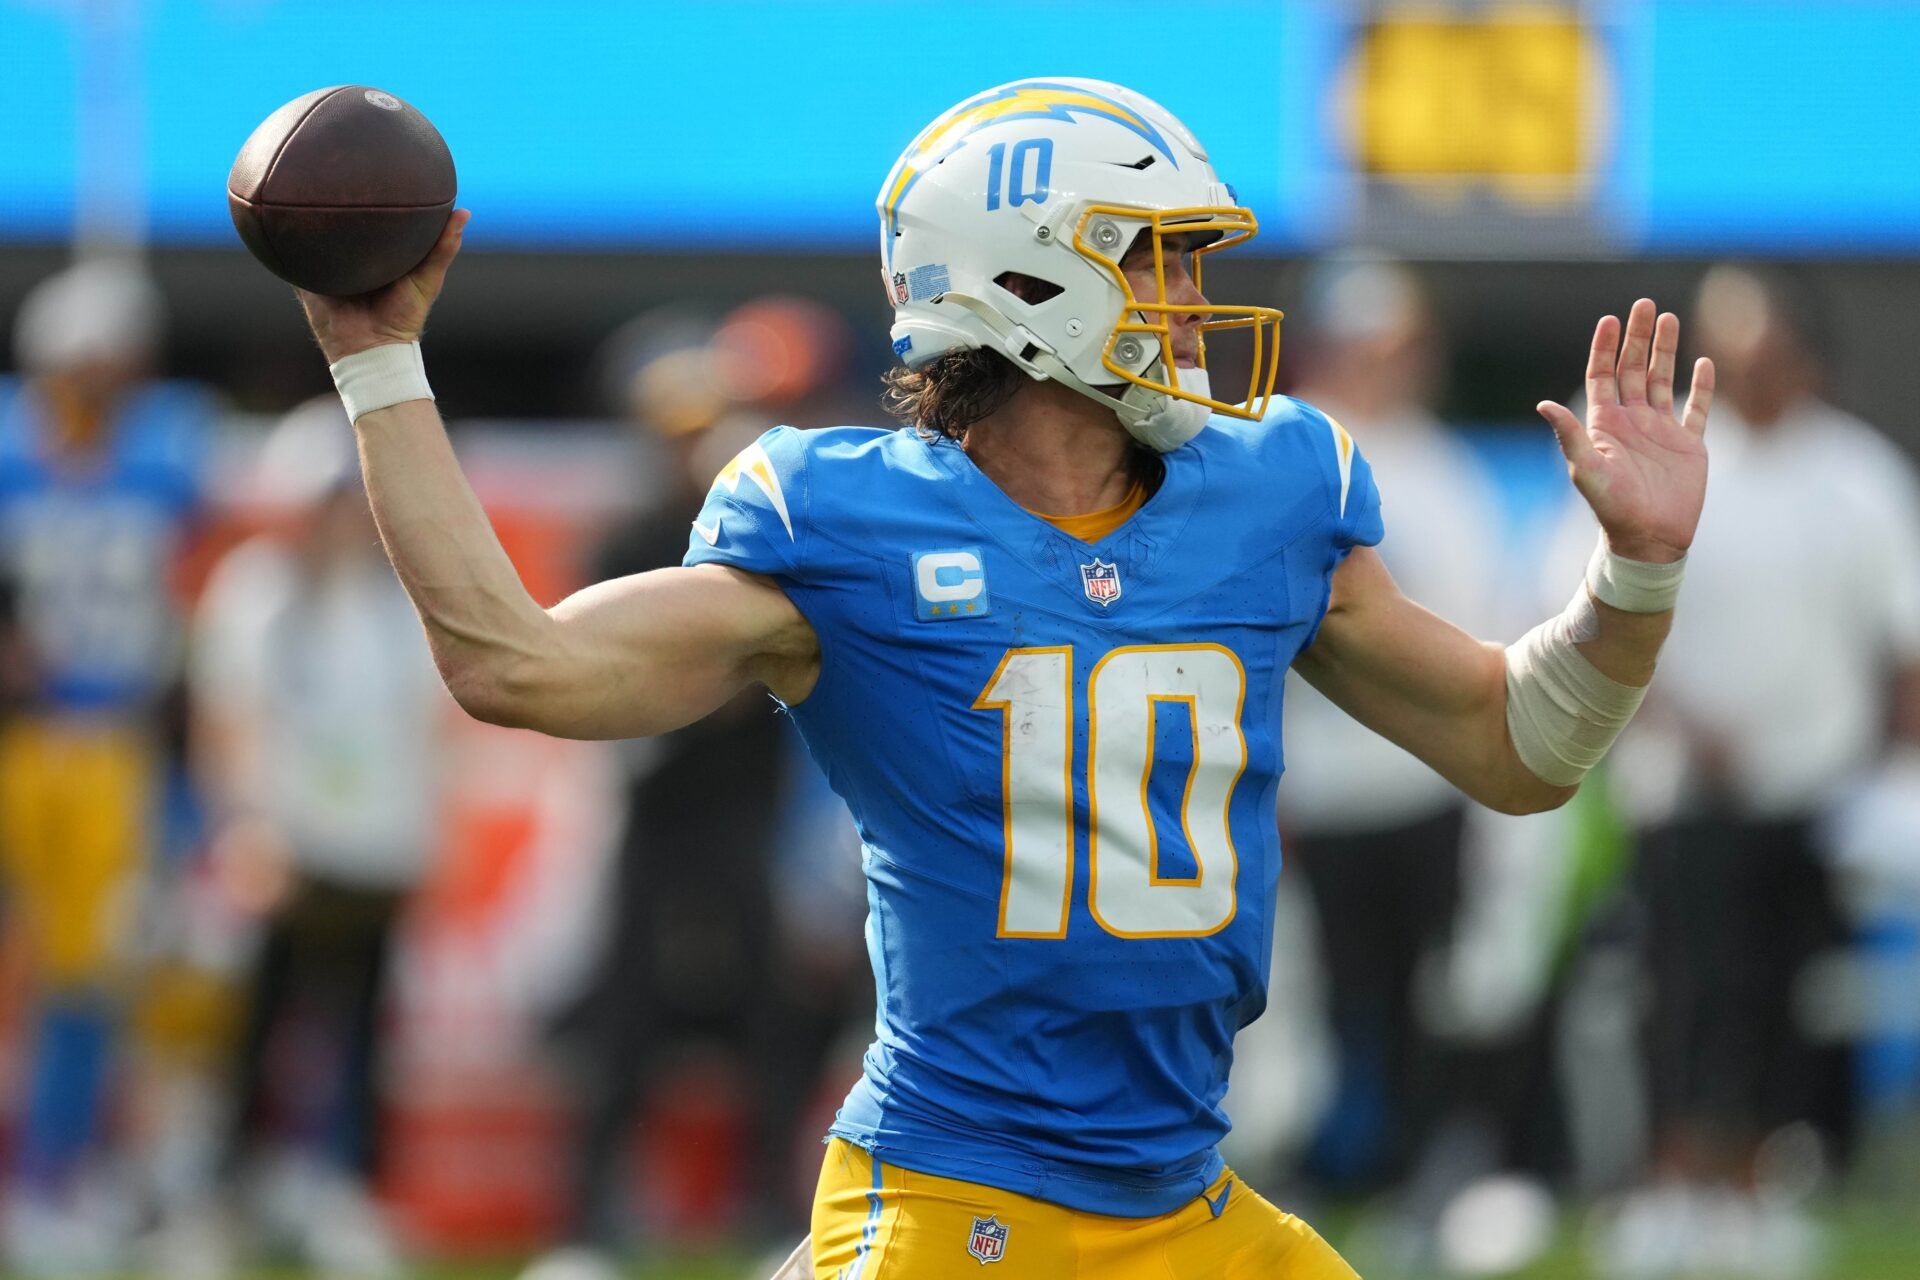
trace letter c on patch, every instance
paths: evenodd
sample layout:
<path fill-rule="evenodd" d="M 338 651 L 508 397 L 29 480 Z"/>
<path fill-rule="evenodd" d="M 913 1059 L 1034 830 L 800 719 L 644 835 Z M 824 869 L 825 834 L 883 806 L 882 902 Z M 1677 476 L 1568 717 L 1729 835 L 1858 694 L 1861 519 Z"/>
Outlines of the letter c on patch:
<path fill-rule="evenodd" d="M 916 587 L 921 598 L 930 603 L 950 603 L 978 598 L 984 588 L 984 573 L 978 555 L 968 551 L 933 552 L 918 557 L 915 565 Z"/>

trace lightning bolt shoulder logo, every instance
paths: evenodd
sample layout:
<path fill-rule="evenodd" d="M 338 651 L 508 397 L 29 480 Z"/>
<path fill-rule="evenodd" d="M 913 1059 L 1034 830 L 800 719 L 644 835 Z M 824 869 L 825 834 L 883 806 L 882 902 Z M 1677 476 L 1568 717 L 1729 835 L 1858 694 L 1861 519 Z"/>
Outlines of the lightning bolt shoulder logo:
<path fill-rule="evenodd" d="M 1342 425 L 1329 416 L 1327 420 L 1332 432 L 1340 485 L 1339 504 L 1339 515 L 1343 517 L 1349 494 L 1354 446 L 1351 436 Z"/>
<path fill-rule="evenodd" d="M 724 466 L 714 480 L 712 489 L 723 489 L 730 494 L 736 493 L 743 478 L 751 482 L 765 497 L 779 518 L 790 540 L 794 540 L 794 531 L 788 507 L 778 474 L 765 450 L 757 442 L 749 445 Z M 710 546 L 717 543 L 721 522 L 717 518 L 709 525 L 694 521 L 693 528 Z"/>

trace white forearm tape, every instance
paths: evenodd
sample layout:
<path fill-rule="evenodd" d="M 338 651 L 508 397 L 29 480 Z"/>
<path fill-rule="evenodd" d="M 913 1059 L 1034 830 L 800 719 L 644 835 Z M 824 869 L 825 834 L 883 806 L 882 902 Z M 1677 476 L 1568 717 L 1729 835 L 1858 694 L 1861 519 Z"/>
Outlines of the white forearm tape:
<path fill-rule="evenodd" d="M 410 400 L 434 400 L 434 395 L 427 381 L 420 345 L 415 342 L 380 345 L 345 357 L 330 365 L 330 370 L 350 420 L 356 421 L 365 414 Z"/>
<path fill-rule="evenodd" d="M 1603 537 L 1597 544 L 1587 568 L 1586 581 L 1596 600 L 1626 612 L 1657 613 L 1672 610 L 1677 598 L 1686 562 L 1685 557 L 1670 563 L 1655 563 L 1627 559 L 1610 552 Z"/>
<path fill-rule="evenodd" d="M 1647 690 L 1615 681 L 1602 673 L 1576 648 L 1584 617 L 1591 617 L 1592 609 L 1584 584 L 1565 612 L 1539 625 L 1505 650 L 1508 730 L 1517 754 L 1529 770 L 1544 781 L 1557 786 L 1574 786 L 1600 761 L 1639 706 Z"/>

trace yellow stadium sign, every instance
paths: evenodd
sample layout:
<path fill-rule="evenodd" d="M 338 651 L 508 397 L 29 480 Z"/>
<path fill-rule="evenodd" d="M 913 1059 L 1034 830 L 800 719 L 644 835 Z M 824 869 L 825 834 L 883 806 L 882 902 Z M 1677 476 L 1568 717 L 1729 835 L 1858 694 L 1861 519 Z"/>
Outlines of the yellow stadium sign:
<path fill-rule="evenodd" d="M 1345 134 L 1357 169 L 1372 177 L 1417 185 L 1492 185 L 1523 199 L 1566 199 L 1581 187 L 1604 135 L 1605 75 L 1594 35 L 1573 16 L 1556 10 L 1497 10 L 1463 15 L 1423 8 L 1384 14 L 1360 26 L 1342 81 Z"/>

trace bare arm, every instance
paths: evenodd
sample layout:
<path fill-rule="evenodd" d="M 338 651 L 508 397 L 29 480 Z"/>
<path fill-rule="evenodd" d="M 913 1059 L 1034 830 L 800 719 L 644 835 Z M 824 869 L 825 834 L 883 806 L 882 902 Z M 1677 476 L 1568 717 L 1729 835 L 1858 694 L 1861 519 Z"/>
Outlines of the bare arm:
<path fill-rule="evenodd" d="M 1361 546 L 1334 574 L 1330 605 L 1315 644 L 1295 661 L 1295 669 L 1333 702 L 1362 723 L 1417 756 L 1473 800 L 1501 812 L 1526 813 L 1557 807 L 1577 790 L 1544 783 L 1521 763 L 1507 732 L 1504 647 L 1477 639 L 1403 595 L 1376 551 Z M 1600 634 L 1579 649 L 1602 673 L 1625 684 L 1644 685 L 1651 679 L 1655 656 L 1671 624 L 1672 614 L 1630 614 L 1596 603 Z"/>
<path fill-rule="evenodd" d="M 527 593 L 458 465 L 434 402 L 422 398 L 364 414 L 355 425 L 368 496 L 388 555 L 423 621 L 437 665 L 453 696 L 475 718 L 565 737 L 600 738 L 644 736 L 679 728 L 715 709 L 750 683 L 764 683 L 789 703 L 806 697 L 818 672 L 818 643 L 803 616 L 777 587 L 760 576 L 718 566 L 666 569 L 600 584 L 544 610 Z M 431 256 L 410 277 L 366 298 L 339 299 L 300 294 L 328 362 L 381 344 L 416 340 L 459 244 L 467 216 L 457 212 Z"/>
<path fill-rule="evenodd" d="M 1403 596 L 1375 551 L 1356 548 L 1334 574 L 1329 607 L 1314 646 L 1296 660 L 1295 669 L 1349 714 L 1426 762 L 1471 798 L 1503 812 L 1533 812 L 1562 804 L 1577 788 L 1544 782 L 1519 759 L 1508 730 L 1506 661 L 1503 646 L 1479 641 Z M 1557 434 L 1576 486 L 1593 508 L 1612 549 L 1631 559 L 1667 564 L 1684 556 L 1698 522 L 1706 484 L 1703 433 L 1714 384 L 1710 362 L 1696 365 L 1692 397 L 1678 422 L 1672 415 L 1672 381 L 1679 322 L 1643 299 L 1631 311 L 1622 346 L 1619 320 L 1609 316 L 1598 324 L 1588 366 L 1589 418 L 1585 425 L 1558 404 L 1540 407 Z M 1576 648 L 1600 673 L 1621 684 L 1639 687 L 1649 683 L 1673 613 L 1630 614 L 1591 599 L 1594 621 Z"/>

